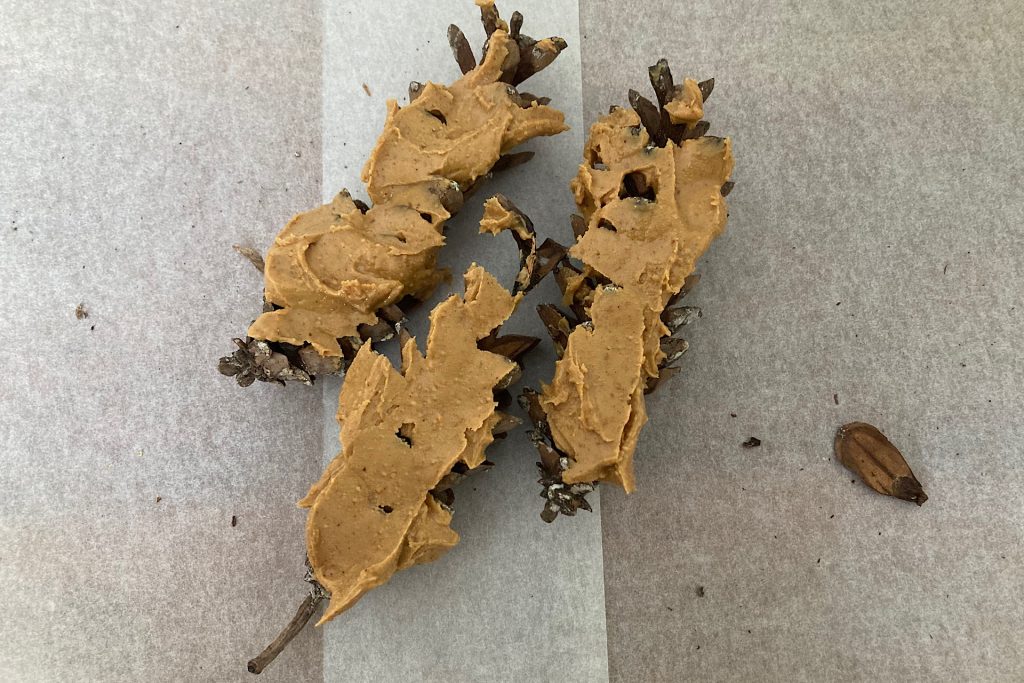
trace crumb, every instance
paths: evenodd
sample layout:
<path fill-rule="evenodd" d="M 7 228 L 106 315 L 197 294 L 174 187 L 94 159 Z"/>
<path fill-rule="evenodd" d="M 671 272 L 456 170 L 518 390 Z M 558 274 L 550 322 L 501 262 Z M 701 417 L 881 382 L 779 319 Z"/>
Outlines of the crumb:
<path fill-rule="evenodd" d="M 234 515 L 232 515 L 231 520 L 231 527 L 236 527 L 237 525 L 237 517 Z"/>
<path fill-rule="evenodd" d="M 821 560 L 820 556 L 817 560 L 816 564 L 819 564 L 820 565 Z"/>
<path fill-rule="evenodd" d="M 366 83 L 362 83 L 362 88 L 366 95 L 368 96 L 372 96 L 372 93 L 370 89 Z"/>
<path fill-rule="evenodd" d="M 705 590 L 704 586 L 701 585 L 696 587 L 696 595 L 701 598 L 705 597 Z"/>
<path fill-rule="evenodd" d="M 300 151 L 296 151 L 292 154 L 297 158 L 301 158 L 302 155 Z"/>
<path fill-rule="evenodd" d="M 749 439 L 741 444 L 745 448 L 755 448 L 761 446 L 761 440 L 755 437 L 752 436 L 748 438 Z"/>
<path fill-rule="evenodd" d="M 666 609 L 669 611 L 674 611 L 672 607 L 666 606 Z"/>
<path fill-rule="evenodd" d="M 156 503 L 160 503 L 162 499 L 162 497 L 158 495 L 155 500 Z"/>
<path fill-rule="evenodd" d="M 735 413 L 730 413 L 730 417 L 735 418 L 737 417 L 737 414 Z"/>
<path fill-rule="evenodd" d="M 94 331 L 95 329 L 95 325 L 91 325 L 90 327 L 90 331 Z"/>
<path fill-rule="evenodd" d="M 834 392 L 833 397 L 835 405 L 839 405 L 840 404 L 838 396 L 838 394 Z"/>
<path fill-rule="evenodd" d="M 81 303 L 76 306 L 75 311 L 75 315 L 76 319 L 80 320 L 85 319 L 89 317 L 89 313 L 84 304 L 85 303 Z"/>

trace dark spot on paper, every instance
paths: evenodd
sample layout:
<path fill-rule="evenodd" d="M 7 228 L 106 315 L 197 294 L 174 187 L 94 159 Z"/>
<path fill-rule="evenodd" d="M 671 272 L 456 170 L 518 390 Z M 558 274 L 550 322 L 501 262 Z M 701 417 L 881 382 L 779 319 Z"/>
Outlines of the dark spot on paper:
<path fill-rule="evenodd" d="M 696 595 L 701 598 L 705 597 L 705 587 L 701 585 L 696 587 Z"/>
<path fill-rule="evenodd" d="M 230 523 L 232 528 L 237 526 L 237 516 L 233 515 L 232 515 Z"/>
<path fill-rule="evenodd" d="M 755 448 L 761 446 L 761 440 L 755 437 L 752 436 L 748 438 L 749 439 L 741 444 L 745 448 Z"/>
<path fill-rule="evenodd" d="M 819 564 L 820 566 L 821 558 L 818 558 L 816 564 Z"/>
<path fill-rule="evenodd" d="M 75 309 L 75 315 L 76 319 L 80 320 L 85 319 L 89 317 L 89 313 L 84 304 L 85 303 L 79 303 Z"/>
<path fill-rule="evenodd" d="M 160 496 L 156 496 L 155 502 L 158 503 L 160 503 L 162 499 L 162 497 Z"/>
<path fill-rule="evenodd" d="M 834 392 L 833 397 L 835 405 L 839 405 L 840 404 L 838 396 L 838 394 Z"/>
<path fill-rule="evenodd" d="M 832 513 L 829 517 L 829 519 L 834 519 L 835 515 L 833 514 Z"/>
<path fill-rule="evenodd" d="M 674 611 L 672 607 L 666 606 L 666 609 L 669 611 Z"/>
<path fill-rule="evenodd" d="M 91 325 L 90 327 L 90 331 L 94 331 L 95 329 L 95 325 Z"/>
<path fill-rule="evenodd" d="M 368 96 L 372 96 L 372 93 L 369 87 L 366 83 L 362 83 L 362 88 L 366 95 Z"/>
<path fill-rule="evenodd" d="M 737 417 L 737 414 L 735 413 L 730 413 L 730 417 L 735 418 Z"/>

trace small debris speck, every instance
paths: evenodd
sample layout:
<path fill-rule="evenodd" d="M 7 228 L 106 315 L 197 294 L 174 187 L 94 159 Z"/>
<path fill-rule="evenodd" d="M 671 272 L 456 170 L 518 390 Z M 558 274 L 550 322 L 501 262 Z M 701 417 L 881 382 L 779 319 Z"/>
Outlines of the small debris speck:
<path fill-rule="evenodd" d="M 162 499 L 162 497 L 160 496 L 156 496 L 155 502 L 158 503 L 160 503 Z"/>
<path fill-rule="evenodd" d="M 818 558 L 816 564 L 819 564 L 820 566 L 821 558 Z"/>
<path fill-rule="evenodd" d="M 89 317 L 89 313 L 86 308 L 84 303 L 79 303 L 75 309 L 75 315 L 76 319 L 80 320 L 85 319 Z"/>
<path fill-rule="evenodd" d="M 761 440 L 755 437 L 752 436 L 748 438 L 749 439 L 741 444 L 745 448 L 755 448 L 761 446 Z"/>
<path fill-rule="evenodd" d="M 672 607 L 666 606 L 666 609 L 669 611 L 674 611 Z"/>
<path fill-rule="evenodd" d="M 696 595 L 701 598 L 705 597 L 705 590 L 704 586 L 700 585 L 702 586 L 697 586 L 696 591 Z"/>
<path fill-rule="evenodd" d="M 838 396 L 838 394 L 834 392 L 833 397 L 835 405 L 839 405 L 840 404 Z"/>
<path fill-rule="evenodd" d="M 829 517 L 829 519 L 834 519 L 835 515 L 833 514 L 832 513 Z"/>
<path fill-rule="evenodd" d="M 91 325 L 90 327 L 90 331 L 94 331 L 95 329 L 95 325 Z"/>
<path fill-rule="evenodd" d="M 735 413 L 730 413 L 730 417 L 735 418 L 737 417 L 737 414 Z"/>
<path fill-rule="evenodd" d="M 292 154 L 297 158 L 301 158 L 302 155 L 300 151 L 296 151 Z"/>
<path fill-rule="evenodd" d="M 362 83 L 362 88 L 366 95 L 368 96 L 372 96 L 372 93 L 369 87 L 366 83 Z"/>
<path fill-rule="evenodd" d="M 231 527 L 236 527 L 237 525 L 237 516 L 233 515 L 232 514 L 231 521 Z"/>

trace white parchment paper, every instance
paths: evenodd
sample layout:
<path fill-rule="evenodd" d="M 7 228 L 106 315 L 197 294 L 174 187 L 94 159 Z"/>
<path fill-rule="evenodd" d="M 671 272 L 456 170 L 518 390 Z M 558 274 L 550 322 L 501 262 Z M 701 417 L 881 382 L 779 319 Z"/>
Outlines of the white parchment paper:
<path fill-rule="evenodd" d="M 404 571 L 324 628 L 324 678 L 329 681 L 499 681 L 605 680 L 607 673 L 600 520 L 595 496 L 595 512 L 545 525 L 538 517 L 542 505 L 535 467 L 536 454 L 521 430 L 487 451 L 498 467 L 457 487 L 454 526 L 461 536 L 460 544 L 437 562 Z M 386 97 L 405 101 L 410 80 L 450 82 L 460 75 L 445 38 L 448 24 L 458 23 L 478 50 L 485 36 L 472 3 L 427 3 L 405 1 L 373 4 L 326 2 L 324 16 L 324 200 L 344 186 L 363 196 L 358 175 L 384 123 Z M 538 152 L 534 160 L 487 183 L 449 226 L 442 261 L 452 269 L 453 279 L 413 316 L 411 331 L 421 339 L 427 332 L 426 314 L 435 302 L 462 288 L 462 272 L 475 260 L 510 286 L 519 264 L 512 238 L 477 235 L 483 200 L 494 192 L 504 192 L 532 217 L 541 235 L 571 241 L 568 217 L 574 208 L 568 185 L 581 155 L 582 139 L 577 2 L 527 0 L 499 5 L 506 19 L 515 8 L 525 15 L 524 32 L 537 38 L 560 34 L 571 46 L 546 71 L 523 84 L 522 89 L 552 97 L 573 130 L 556 137 L 535 140 L 523 147 Z M 551 280 L 526 300 L 504 331 L 544 336 L 533 307 L 558 295 Z M 336 423 L 337 382 L 324 384 L 325 461 L 338 452 Z M 528 357 L 524 386 L 549 375 L 553 359 L 546 347 Z"/>

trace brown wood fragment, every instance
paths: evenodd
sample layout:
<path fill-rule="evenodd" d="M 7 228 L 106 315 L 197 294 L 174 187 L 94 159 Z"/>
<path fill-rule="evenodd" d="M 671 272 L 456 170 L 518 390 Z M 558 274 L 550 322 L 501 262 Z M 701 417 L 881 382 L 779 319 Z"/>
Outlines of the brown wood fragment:
<path fill-rule="evenodd" d="M 631 106 L 640 117 L 641 123 L 648 133 L 652 141 L 659 146 L 664 146 L 667 139 L 662 124 L 660 109 L 637 91 L 629 90 L 629 101 Z"/>
<path fill-rule="evenodd" d="M 559 358 L 563 356 L 568 340 L 569 335 L 572 329 L 568 321 L 555 305 L 547 304 L 542 304 L 537 307 L 537 312 L 550 336 L 554 344 L 556 353 Z"/>
<path fill-rule="evenodd" d="M 414 101 L 423 91 L 423 84 L 419 82 L 415 81 L 411 81 L 408 88 L 408 94 L 410 103 Z"/>
<path fill-rule="evenodd" d="M 574 237 L 578 240 L 586 233 L 589 226 L 586 220 L 580 214 L 572 214 L 570 218 Z"/>
<path fill-rule="evenodd" d="M 702 100 L 706 102 L 710 96 L 714 88 L 715 82 L 714 77 L 697 83 L 702 96 Z"/>
<path fill-rule="evenodd" d="M 244 257 L 261 273 L 263 273 L 265 268 L 263 256 L 255 249 L 251 247 L 236 244 L 232 246 L 238 253 Z"/>
<path fill-rule="evenodd" d="M 900 451 L 874 426 L 861 422 L 852 422 L 841 427 L 837 432 L 834 443 L 837 458 L 842 464 L 861 478 L 863 482 L 878 493 L 913 502 L 920 507 L 928 498 Z"/>
<path fill-rule="evenodd" d="M 463 74 L 465 74 L 477 67 L 477 62 L 470 44 L 464 33 L 458 26 L 451 24 L 448 28 L 448 39 L 454 56 Z"/>
<path fill-rule="evenodd" d="M 488 337 L 478 342 L 478 348 L 500 355 L 515 361 L 535 347 L 540 342 L 539 338 L 530 336 L 510 334 L 510 335 Z"/>
<path fill-rule="evenodd" d="M 509 21 L 509 35 L 514 39 L 518 39 L 519 37 L 524 18 L 522 14 L 518 11 L 514 11 Z"/>
<path fill-rule="evenodd" d="M 317 586 L 304 599 L 293 618 L 285 628 L 272 643 L 265 648 L 259 655 L 248 662 L 247 669 L 250 673 L 259 674 L 269 665 L 302 629 L 315 613 L 320 603 L 326 596 L 322 589 Z"/>

